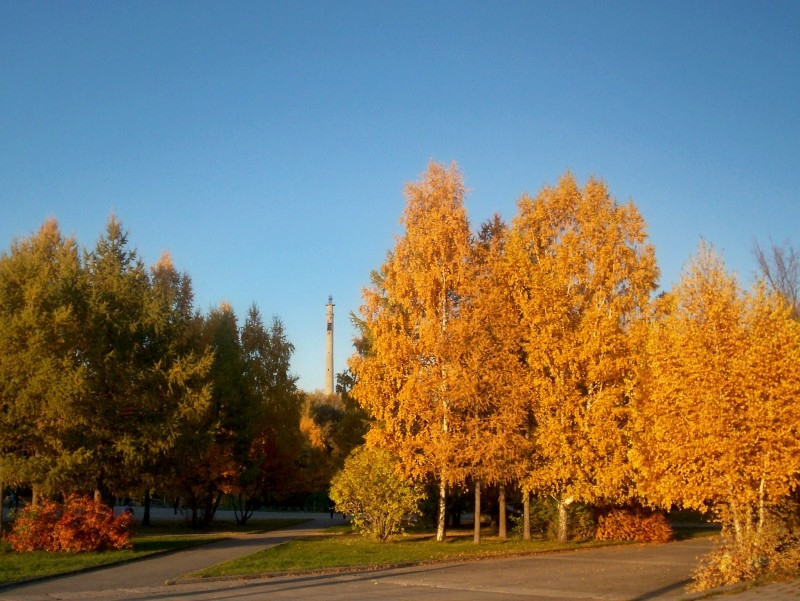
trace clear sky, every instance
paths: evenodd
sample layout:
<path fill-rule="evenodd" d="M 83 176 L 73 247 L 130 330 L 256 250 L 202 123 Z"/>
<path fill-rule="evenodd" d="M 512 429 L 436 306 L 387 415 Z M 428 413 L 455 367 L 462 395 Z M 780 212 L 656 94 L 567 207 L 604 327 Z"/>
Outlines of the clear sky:
<path fill-rule="evenodd" d="M 323 389 L 325 366 L 325 305 L 330 294 L 336 305 L 335 371 L 342 371 L 353 348 L 348 314 L 359 307 L 361 291 L 393 245 L 404 203 L 403 185 L 420 177 L 430 159 L 460 165 L 469 193 L 466 204 L 474 227 L 497 211 L 510 221 L 521 193 L 535 194 L 570 169 L 583 184 L 589 176 L 601 177 L 618 200 L 634 199 L 647 221 L 662 271 L 662 287 L 671 286 L 702 236 L 722 251 L 728 266 L 748 282 L 754 271 L 752 241 L 800 244 L 800 1 L 593 2 L 345 1 L 28 1 L 0 0 L 0 247 L 7 249 L 14 237 L 29 235 L 51 216 L 83 245 L 92 247 L 112 212 L 127 226 L 130 242 L 149 266 L 166 249 L 193 281 L 198 309 L 205 310 L 225 299 L 241 317 L 256 302 L 267 320 L 279 315 L 296 349 L 292 368 L 303 390 Z"/>

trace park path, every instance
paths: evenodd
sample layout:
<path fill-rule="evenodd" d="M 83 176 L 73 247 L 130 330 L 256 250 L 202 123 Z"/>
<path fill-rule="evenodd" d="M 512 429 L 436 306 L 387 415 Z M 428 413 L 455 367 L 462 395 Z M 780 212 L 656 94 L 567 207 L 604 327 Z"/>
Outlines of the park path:
<path fill-rule="evenodd" d="M 585 601 L 675 601 L 701 598 L 683 592 L 699 556 L 709 551 L 712 545 L 710 539 L 696 539 L 661 545 L 631 545 L 479 561 L 471 561 L 327 574 L 301 574 L 280 577 L 241 579 L 182 579 L 186 574 L 273 546 L 294 537 L 318 533 L 337 520 L 331 520 L 329 514 L 300 514 L 313 519 L 301 525 L 263 534 L 245 535 L 191 549 L 98 570 L 0 589 L 0 601 L 137 601 L 157 599 L 161 601 L 241 601 L 273 601 L 302 599 L 306 601 L 419 601 L 422 597 L 428 601 Z M 721 599 L 732 601 L 786 601 L 800 599 L 800 579 L 789 583 L 779 583 L 736 592 L 728 591 Z"/>
<path fill-rule="evenodd" d="M 337 519 L 331 519 L 328 513 L 265 513 L 254 515 L 253 519 L 304 519 L 309 520 L 301 524 L 264 533 L 237 535 L 227 539 L 175 552 L 155 555 L 139 560 L 91 570 L 84 572 L 39 580 L 14 586 L 0 588 L 0 601 L 23 599 L 66 599 L 93 598 L 91 594 L 114 589 L 127 589 L 162 586 L 187 574 L 216 565 L 275 546 L 293 538 L 323 533 L 324 528 L 337 523 Z M 161 510 L 153 511 L 152 519 L 175 519 L 172 510 Z M 233 520 L 233 517 L 220 512 L 218 519 Z"/>

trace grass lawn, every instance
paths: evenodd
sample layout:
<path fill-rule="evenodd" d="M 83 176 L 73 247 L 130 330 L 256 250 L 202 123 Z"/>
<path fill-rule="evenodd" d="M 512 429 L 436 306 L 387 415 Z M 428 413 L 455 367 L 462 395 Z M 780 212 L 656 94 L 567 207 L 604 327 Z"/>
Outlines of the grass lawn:
<path fill-rule="evenodd" d="M 473 544 L 472 533 L 457 532 L 449 535 L 444 542 L 437 542 L 431 534 L 411 534 L 397 537 L 383 543 L 374 541 L 353 533 L 347 528 L 324 535 L 295 539 L 278 546 L 192 574 L 195 577 L 209 577 L 262 574 L 277 572 L 361 566 L 368 566 L 492 557 L 599 546 L 607 543 L 592 541 L 562 545 L 550 540 L 523 541 L 519 538 L 500 539 L 495 536 L 484 535 L 480 545 Z"/>
<path fill-rule="evenodd" d="M 144 557 L 148 555 L 183 549 L 225 538 L 231 534 L 240 534 L 244 532 L 262 532 L 287 527 L 303 522 L 305 520 L 251 520 L 244 527 L 230 522 L 214 522 L 206 529 L 199 531 L 190 529 L 184 522 L 154 522 L 152 526 L 146 527 L 138 526 L 132 539 L 133 549 L 113 551 L 81 553 L 73 554 L 40 552 L 14 553 L 6 541 L 0 541 L 0 585 L 26 579 L 61 574 Z"/>
<path fill-rule="evenodd" d="M 328 528 L 324 535 L 299 538 L 278 546 L 193 574 L 197 577 L 208 577 L 263 574 L 278 572 L 370 566 L 494 557 L 584 548 L 615 543 L 593 541 L 573 542 L 561 545 L 556 542 L 542 539 L 527 541 L 513 535 L 507 539 L 499 539 L 487 530 L 480 545 L 473 545 L 471 530 L 452 530 L 444 542 L 438 543 L 430 532 L 414 532 L 380 543 L 353 533 L 348 525 Z M 210 542 L 245 532 L 262 532 L 292 526 L 305 520 L 252 520 L 242 527 L 230 522 L 213 522 L 207 529 L 200 531 L 190 529 L 185 522 L 155 522 L 149 527 L 138 526 L 132 541 L 134 549 L 128 550 L 74 554 L 41 552 L 13 553 L 6 541 L 0 541 L 0 584 L 38 577 L 61 574 L 144 557 L 151 554 L 178 550 Z M 713 534 L 703 527 L 677 531 L 678 539 Z"/>

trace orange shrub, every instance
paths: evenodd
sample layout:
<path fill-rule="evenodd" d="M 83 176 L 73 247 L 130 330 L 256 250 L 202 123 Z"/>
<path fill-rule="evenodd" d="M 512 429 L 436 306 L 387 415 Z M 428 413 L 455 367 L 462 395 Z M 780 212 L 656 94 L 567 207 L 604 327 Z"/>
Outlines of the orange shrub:
<path fill-rule="evenodd" d="M 673 539 L 673 531 L 663 514 L 640 509 L 615 508 L 608 513 L 599 517 L 597 530 L 595 535 L 597 540 L 631 540 L 645 542 L 667 542 Z"/>
<path fill-rule="evenodd" d="M 36 507 L 29 506 L 21 510 L 8 537 L 13 550 L 20 552 L 40 550 L 55 552 L 75 552 L 130 548 L 130 539 L 132 519 L 129 514 L 115 515 L 109 507 L 95 503 L 92 499 L 75 496 L 69 496 L 63 505 L 47 500 L 43 501 Z"/>

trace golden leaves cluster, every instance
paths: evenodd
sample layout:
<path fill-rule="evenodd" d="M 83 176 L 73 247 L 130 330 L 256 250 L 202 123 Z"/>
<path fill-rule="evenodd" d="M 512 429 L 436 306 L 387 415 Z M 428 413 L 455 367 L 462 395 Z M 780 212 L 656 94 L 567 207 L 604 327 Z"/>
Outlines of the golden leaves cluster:
<path fill-rule="evenodd" d="M 560 181 L 558 186 L 545 188 L 535 199 L 524 195 L 518 204 L 518 214 L 513 221 L 506 254 L 513 267 L 515 300 L 522 314 L 527 365 L 526 379 L 531 391 L 531 406 L 536 421 L 534 457 L 524 485 L 533 490 L 545 491 L 564 501 L 611 499 L 623 496 L 631 478 L 626 454 L 629 411 L 627 383 L 632 376 L 638 351 L 636 329 L 647 313 L 647 307 L 658 276 L 654 250 L 647 242 L 644 222 L 633 203 L 621 205 L 610 196 L 603 182 L 591 179 L 582 190 L 569 172 Z"/>
<path fill-rule="evenodd" d="M 722 502 L 752 508 L 785 496 L 796 485 L 800 467 L 800 422 L 796 400 L 800 395 L 800 327 L 785 302 L 759 287 L 745 294 L 710 247 L 703 245 L 674 290 L 653 300 L 659 274 L 654 249 L 648 240 L 645 222 L 633 202 L 617 203 L 601 180 L 590 179 L 582 188 L 570 173 L 534 197 L 523 194 L 510 225 L 495 217 L 472 234 L 464 205 L 465 188 L 458 168 L 431 163 L 419 182 L 407 185 L 402 234 L 363 294 L 361 343 L 349 366 L 358 379 L 352 394 L 376 421 L 367 440 L 396 454 L 407 476 L 449 483 L 514 483 L 526 490 L 553 495 L 564 506 L 572 502 L 619 502 L 637 496 L 654 505 L 702 508 Z"/>
<path fill-rule="evenodd" d="M 372 413 L 382 434 L 371 436 L 397 453 L 409 474 L 420 478 L 430 474 L 457 483 L 469 477 L 487 482 L 519 482 L 528 488 L 563 493 L 578 499 L 612 495 L 626 475 L 622 428 L 627 422 L 625 380 L 632 372 L 631 324 L 644 317 L 657 274 L 653 249 L 647 245 L 643 222 L 633 204 L 617 205 L 601 182 L 591 180 L 582 191 L 569 173 L 553 188 L 545 188 L 536 199 L 524 196 L 510 229 L 497 216 L 472 237 L 463 203 L 464 185 L 458 170 L 431 163 L 421 181 L 406 187 L 405 232 L 364 294 L 363 322 L 370 341 L 369 349 L 350 362 L 358 381 L 352 394 Z"/>
<path fill-rule="evenodd" d="M 648 362 L 637 402 L 637 443 L 633 454 L 639 475 L 641 492 L 653 502 L 668 506 L 674 504 L 697 508 L 727 506 L 745 512 L 760 506 L 778 503 L 789 494 L 800 472 L 800 410 L 796 401 L 800 392 L 800 324 L 792 318 L 791 306 L 759 284 L 750 291 L 743 290 L 734 276 L 727 273 L 721 257 L 704 242 L 685 270 L 680 283 L 662 302 L 650 330 L 647 352 Z"/>

